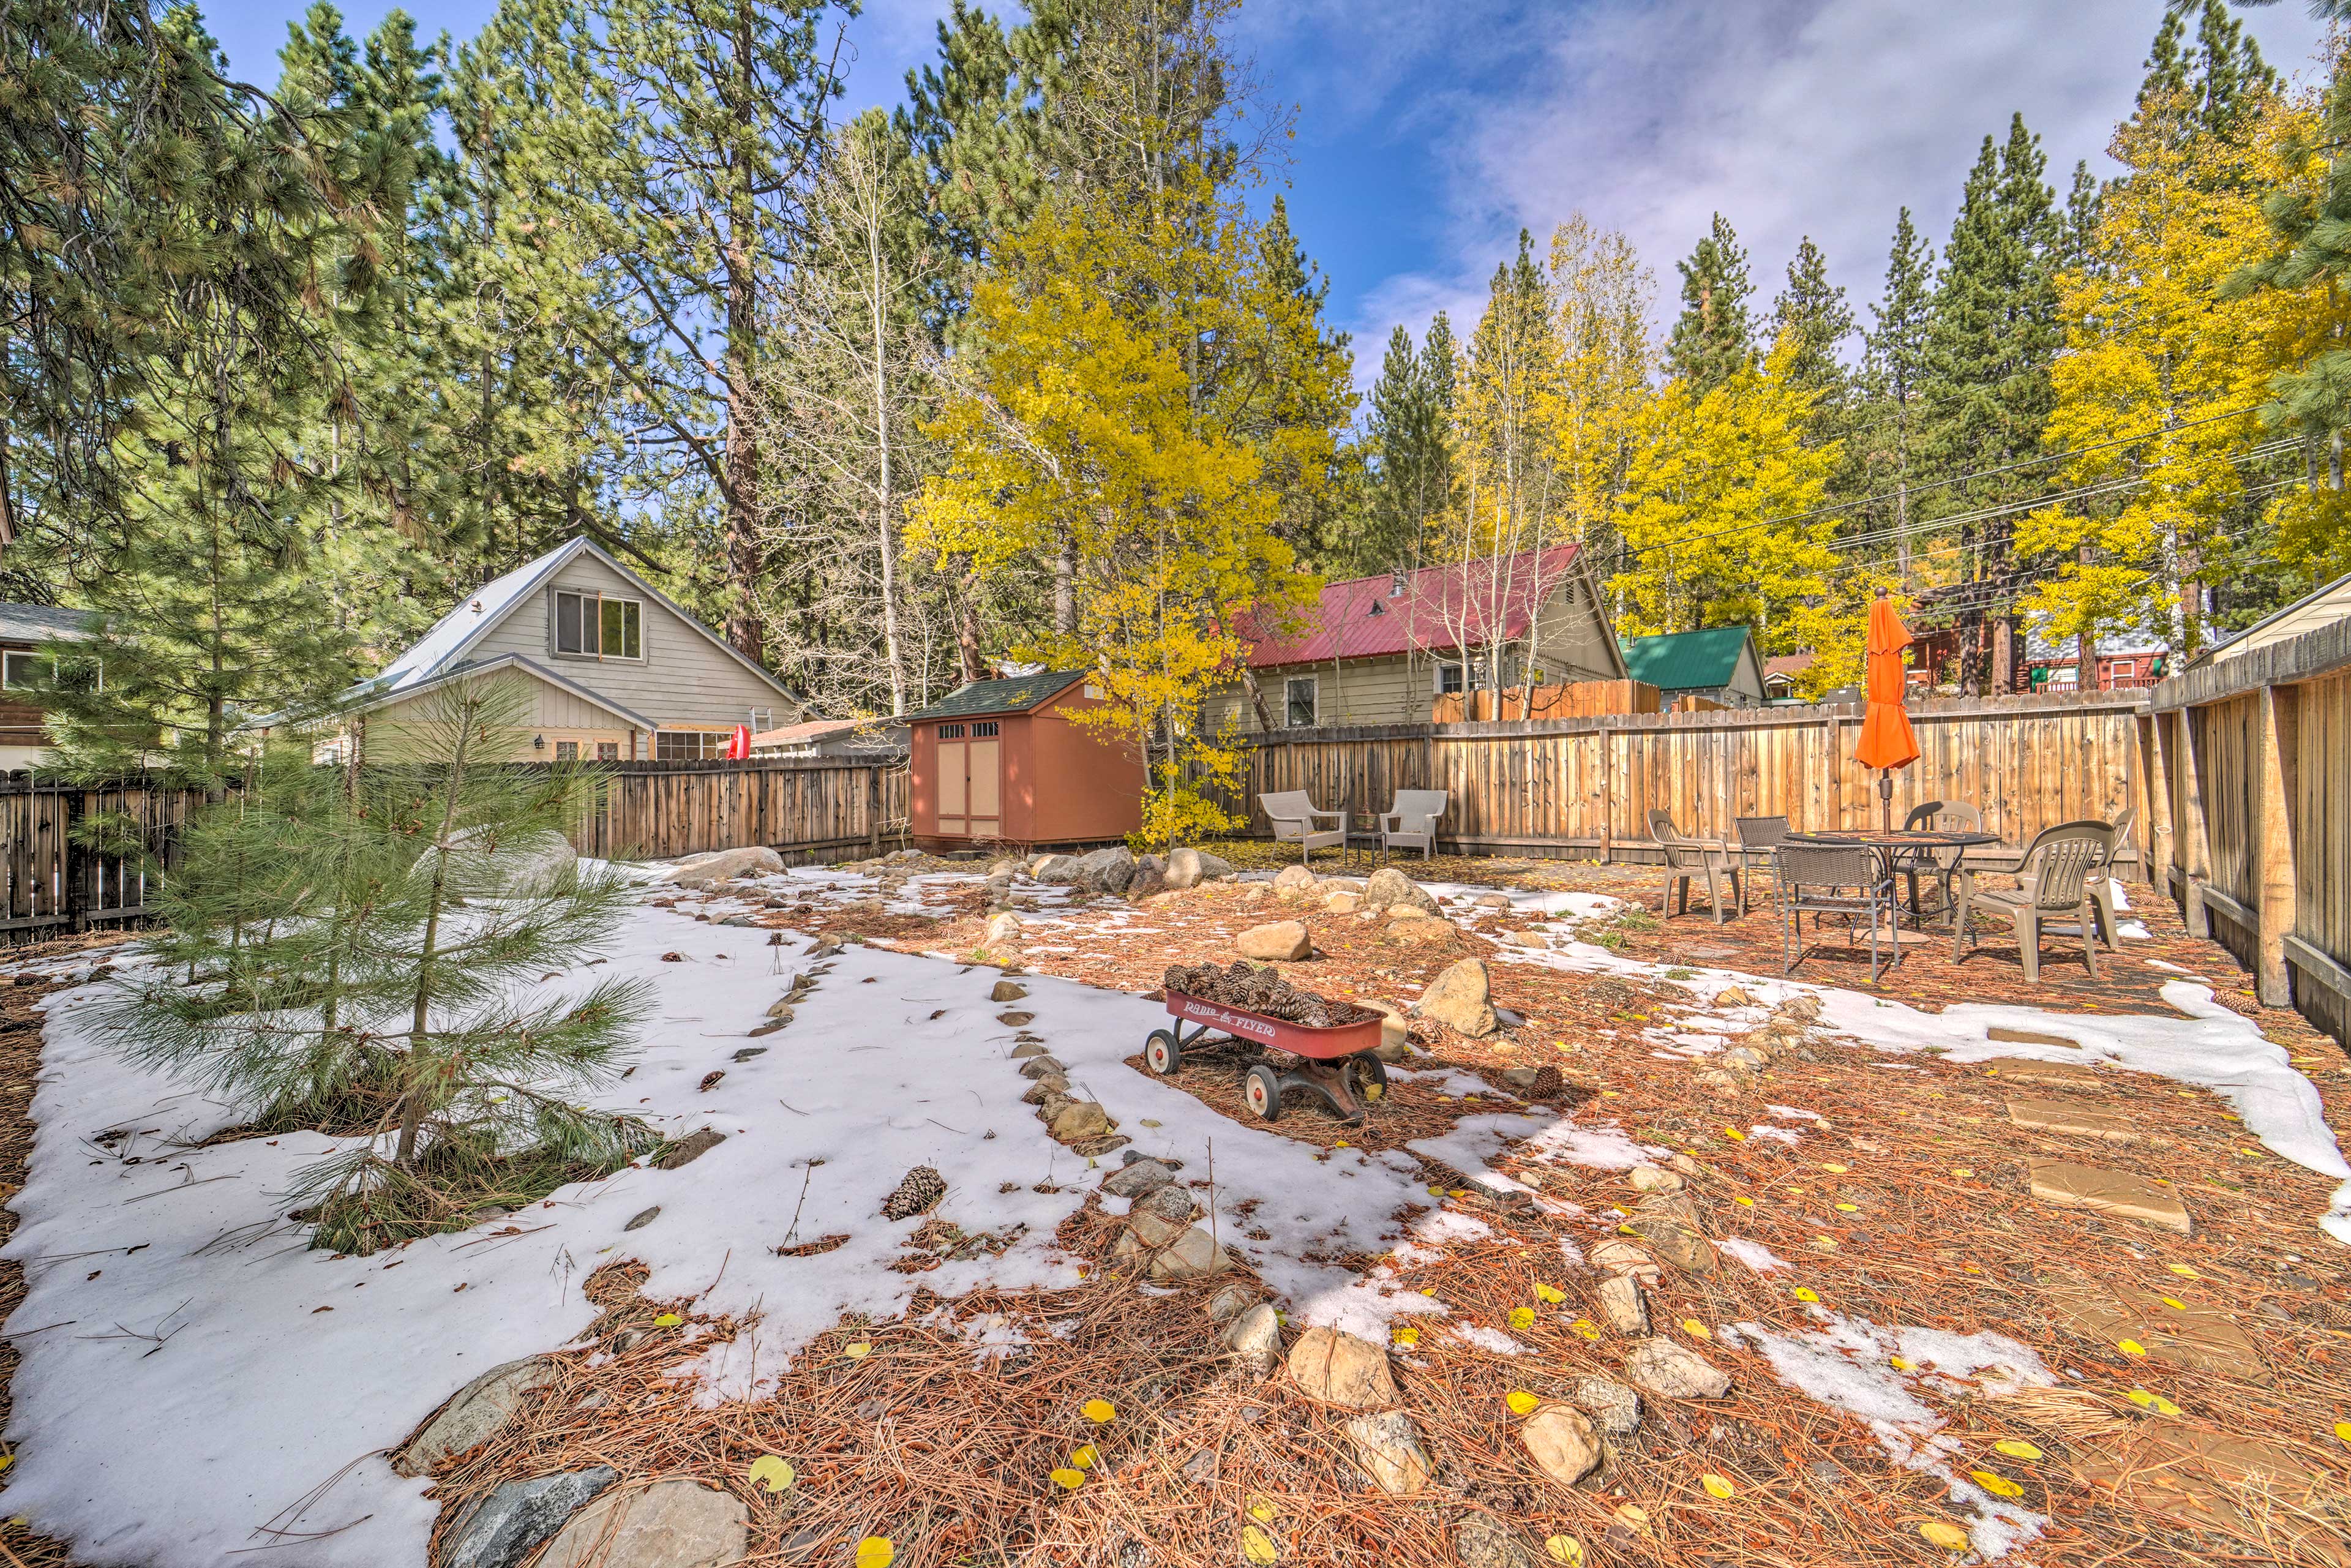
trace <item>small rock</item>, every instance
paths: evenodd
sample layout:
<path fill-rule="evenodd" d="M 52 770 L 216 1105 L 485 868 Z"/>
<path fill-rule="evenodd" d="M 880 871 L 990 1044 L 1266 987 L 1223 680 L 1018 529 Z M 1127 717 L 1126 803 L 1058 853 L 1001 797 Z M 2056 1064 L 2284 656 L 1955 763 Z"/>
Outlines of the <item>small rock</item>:
<path fill-rule="evenodd" d="M 1660 1192 L 1671 1193 L 1682 1191 L 1686 1184 L 1682 1176 L 1672 1171 L 1650 1166 L 1635 1166 L 1629 1173 L 1630 1185 L 1637 1191 L 1644 1193 Z"/>
<path fill-rule="evenodd" d="M 1271 1305 L 1259 1301 L 1249 1307 L 1233 1319 L 1220 1337 L 1224 1346 L 1259 1375 L 1269 1375 L 1280 1359 L 1279 1318 Z"/>
<path fill-rule="evenodd" d="M 631 1218 L 624 1226 L 624 1231 L 633 1231 L 649 1224 L 658 1218 L 661 1211 L 660 1206 L 653 1206 L 639 1212 Z"/>
<path fill-rule="evenodd" d="M 1490 984 L 1487 967 L 1481 959 L 1465 958 L 1446 968 L 1429 986 L 1417 1005 L 1418 1014 L 1475 1039 L 1493 1033 L 1499 1025 L 1490 999 Z"/>
<path fill-rule="evenodd" d="M 1632 1435 L 1639 1427 L 1641 1412 L 1638 1396 L 1634 1390 L 1611 1378 L 1597 1374 L 1580 1376 L 1572 1386 L 1570 1398 L 1593 1419 L 1594 1425 L 1606 1437 L 1619 1438 Z"/>
<path fill-rule="evenodd" d="M 1409 1417 L 1399 1409 L 1353 1416 L 1343 1424 L 1359 1463 L 1377 1488 L 1393 1495 L 1421 1491 L 1427 1484 L 1434 1469 Z"/>
<path fill-rule="evenodd" d="M 1612 1239 L 1596 1245 L 1588 1255 L 1588 1261 L 1596 1269 L 1614 1274 L 1643 1273 L 1654 1281 L 1661 1273 L 1651 1253 L 1632 1242 L 1619 1239 Z"/>
<path fill-rule="evenodd" d="M 690 1164 L 726 1141 L 727 1135 L 712 1128 L 703 1128 L 670 1145 L 654 1162 L 656 1167 L 664 1170 L 674 1170 Z M 736 1061 L 744 1060 L 743 1053 L 738 1052 Z"/>
<path fill-rule="evenodd" d="M 1018 1045 L 1009 1054 L 1012 1060 L 1026 1060 L 1047 1055 L 1047 1049 L 1040 1041 L 1028 1040 Z"/>
<path fill-rule="evenodd" d="M 738 1498 L 688 1479 L 668 1479 L 642 1490 L 606 1490 L 564 1525 L 539 1561 L 537 1568 L 726 1568 L 741 1561 L 747 1552 L 747 1510 Z"/>
<path fill-rule="evenodd" d="M 786 869 L 778 852 L 761 845 L 720 852 L 687 862 L 660 878 L 662 882 L 684 883 L 779 873 Z"/>
<path fill-rule="evenodd" d="M 1019 1071 L 1023 1078 L 1034 1080 L 1049 1075 L 1066 1076 L 1066 1066 L 1050 1054 L 1037 1054 L 1023 1061 Z"/>
<path fill-rule="evenodd" d="M 502 1428 L 518 1412 L 528 1394 L 551 1381 L 557 1373 L 554 1362 L 541 1356 L 508 1361 L 480 1375 L 463 1386 L 392 1458 L 392 1469 L 403 1477 L 423 1477 L 447 1458 L 475 1448 Z"/>
<path fill-rule="evenodd" d="M 792 993 L 772 1004 L 767 1010 L 767 1017 L 789 1021 L 794 1015 L 796 998 L 802 993 L 796 988 Z"/>
<path fill-rule="evenodd" d="M 1257 1292 L 1249 1286 L 1236 1283 L 1220 1288 L 1212 1298 L 1207 1310 L 1212 1322 L 1220 1324 L 1228 1322 L 1246 1311 L 1258 1301 Z"/>
<path fill-rule="evenodd" d="M 1402 1402 L 1383 1346 L 1327 1326 L 1310 1329 L 1294 1345 L 1288 1360 L 1291 1377 L 1310 1398 L 1356 1409 L 1391 1407 Z"/>
<path fill-rule="evenodd" d="M 1449 920 L 1414 913 L 1390 919 L 1384 935 L 1388 941 L 1409 946 L 1447 946 L 1456 942 L 1460 933 Z"/>
<path fill-rule="evenodd" d="M 1104 1135 L 1114 1131 L 1116 1124 L 1098 1103 L 1088 1101 L 1072 1101 L 1050 1119 L 1050 1134 L 1056 1141 L 1068 1145 Z"/>
<path fill-rule="evenodd" d="M 1022 1098 L 1024 1104 L 1042 1105 L 1048 1095 L 1060 1095 L 1066 1098 L 1070 1085 L 1067 1079 L 1059 1073 L 1050 1073 L 1039 1078 Z"/>
<path fill-rule="evenodd" d="M 1506 931 L 1498 934 L 1495 939 L 1502 944 L 1526 949 L 1544 950 L 1551 945 L 1548 936 L 1540 931 L 1526 930 L 1522 931 Z"/>
<path fill-rule="evenodd" d="M 983 938 L 983 945 L 991 950 L 1016 945 L 1022 930 L 1022 924 L 1018 915 L 1008 912 L 995 914 L 987 923 Z"/>
<path fill-rule="evenodd" d="M 1317 880 L 1311 871 L 1303 865 L 1291 865 L 1284 868 L 1273 878 L 1272 886 L 1277 896 L 1307 893 L 1313 890 Z"/>
<path fill-rule="evenodd" d="M 1520 1427 L 1520 1437 L 1531 1456 L 1551 1479 L 1563 1486 L 1573 1486 L 1600 1465 L 1604 1448 L 1588 1416 L 1573 1406 L 1556 1403 L 1541 1406 Z"/>
<path fill-rule="evenodd" d="M 1193 1225 L 1150 1260 L 1148 1275 L 1155 1281 L 1176 1281 L 1209 1277 L 1230 1266 L 1232 1260 L 1205 1228 Z"/>
<path fill-rule="evenodd" d="M 1186 1189 L 1172 1183 L 1153 1188 L 1135 1203 L 1135 1210 L 1149 1213 L 1163 1218 L 1181 1223 L 1189 1223 L 1195 1218 L 1195 1204 Z"/>
<path fill-rule="evenodd" d="M 1283 921 L 1249 928 L 1236 937 L 1235 949 L 1243 957 L 1263 961 L 1296 961 L 1305 959 L 1311 952 L 1311 939 L 1307 927 L 1298 921 Z"/>
<path fill-rule="evenodd" d="M 764 1047 L 747 1047 L 738 1050 L 732 1054 L 731 1060 L 737 1063 L 747 1061 L 766 1053 L 769 1048 Z"/>
<path fill-rule="evenodd" d="M 1770 1058 L 1765 1053 L 1749 1046 L 1737 1046 L 1725 1051 L 1719 1059 L 1726 1066 L 1748 1071 L 1758 1071 L 1769 1065 Z"/>
<path fill-rule="evenodd" d="M 1326 895 L 1323 901 L 1323 907 L 1330 913 L 1336 915 L 1345 915 L 1356 913 L 1360 906 L 1360 895 L 1350 892 L 1335 892 Z"/>
<path fill-rule="evenodd" d="M 1012 980 L 998 980 L 989 993 L 989 1001 L 996 1003 L 1012 1002 L 1025 998 L 1028 993 L 1025 988 Z"/>
<path fill-rule="evenodd" d="M 1601 1282 L 1594 1291 L 1601 1311 L 1613 1329 L 1628 1337 L 1645 1336 L 1649 1333 L 1648 1315 L 1638 1281 L 1633 1274 L 1615 1275 Z"/>
<path fill-rule="evenodd" d="M 1365 884 L 1363 902 L 1367 908 L 1392 908 L 1401 905 L 1430 915 L 1437 914 L 1440 906 L 1437 898 L 1394 867 L 1383 867 L 1374 873 Z"/>
<path fill-rule="evenodd" d="M 1636 1346 L 1625 1359 L 1625 1375 L 1641 1391 L 1660 1397 L 1675 1399 L 1719 1398 L 1728 1393 L 1731 1385 L 1730 1376 L 1671 1339 L 1652 1338 Z"/>
<path fill-rule="evenodd" d="M 1753 998 L 1743 988 L 1735 985 L 1728 987 L 1715 994 L 1712 1004 L 1717 1008 L 1725 1009 L 1753 1005 Z"/>
<path fill-rule="evenodd" d="M 1486 1513 L 1471 1513 L 1454 1528 L 1453 1545 L 1455 1555 L 1462 1568 L 1532 1568 L 1533 1557 L 1505 1525 Z"/>
<path fill-rule="evenodd" d="M 1102 1183 L 1103 1190 L 1114 1196 L 1129 1197 L 1139 1197 L 1159 1187 L 1166 1186 L 1174 1181 L 1174 1175 L 1165 1166 L 1155 1160 L 1144 1157 L 1129 1162 Z"/>
<path fill-rule="evenodd" d="M 599 1465 L 587 1469 L 506 1483 L 494 1490 L 465 1519 L 444 1546 L 441 1561 L 445 1568 L 511 1568 L 561 1526 L 576 1510 L 619 1479 L 616 1469 Z"/>
<path fill-rule="evenodd" d="M 1473 902 L 1476 906 L 1479 907 L 1499 909 L 1510 907 L 1512 902 L 1508 894 L 1500 892 L 1490 892 L 1478 895 Z"/>
<path fill-rule="evenodd" d="M 1696 1177 L 1705 1174 L 1704 1168 L 1696 1159 L 1687 1153 L 1677 1152 L 1672 1155 L 1669 1163 L 1673 1169 L 1686 1176 Z"/>
<path fill-rule="evenodd" d="M 1806 992 L 1794 995 L 1784 999 L 1773 1009 L 1777 1016 L 1805 1024 L 1817 1020 L 1822 1012 L 1822 1001 L 1817 994 Z"/>

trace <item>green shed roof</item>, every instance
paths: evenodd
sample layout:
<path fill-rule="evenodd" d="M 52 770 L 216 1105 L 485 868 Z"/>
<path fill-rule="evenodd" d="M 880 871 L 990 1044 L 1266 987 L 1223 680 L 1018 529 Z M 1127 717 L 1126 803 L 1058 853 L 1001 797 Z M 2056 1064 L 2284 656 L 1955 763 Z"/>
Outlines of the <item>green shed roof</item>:
<path fill-rule="evenodd" d="M 1683 632 L 1619 639 L 1629 676 L 1666 692 L 1727 686 L 1735 681 L 1741 650 L 1750 641 L 1750 629 L 1740 624 Z"/>
<path fill-rule="evenodd" d="M 1040 706 L 1089 674 L 1089 670 L 1041 671 L 1026 675 L 968 684 L 928 708 L 907 716 L 913 722 L 936 719 L 1007 713 L 1025 713 Z"/>

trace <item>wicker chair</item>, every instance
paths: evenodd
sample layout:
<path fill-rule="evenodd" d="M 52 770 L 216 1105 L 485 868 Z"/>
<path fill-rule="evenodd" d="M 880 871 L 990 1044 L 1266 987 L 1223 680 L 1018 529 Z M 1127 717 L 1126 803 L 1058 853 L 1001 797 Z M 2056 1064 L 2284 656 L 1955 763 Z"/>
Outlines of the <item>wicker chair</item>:
<path fill-rule="evenodd" d="M 1940 913 L 1957 903 L 1953 886 L 1962 879 L 1971 887 L 1973 873 L 1963 868 L 1964 850 L 1918 846 L 1898 853 L 1895 867 L 1905 880 L 1907 906 L 1915 917 Z M 1980 831 L 1981 812 L 1970 803 L 1938 801 L 1925 802 L 1907 812 L 1903 824 L 1904 831 Z M 1920 903 L 1920 876 L 1933 878 L 1938 893 L 1938 901 L 1931 910 Z"/>
<path fill-rule="evenodd" d="M 1276 842 L 1296 842 L 1301 847 L 1301 863 L 1310 863 L 1312 850 L 1325 847 L 1344 847 L 1346 841 L 1343 815 L 1338 811 L 1323 811 L 1312 808 L 1309 795 L 1303 791 L 1273 792 L 1259 797 L 1259 805 L 1270 821 Z M 1314 823 L 1318 818 L 1335 819 L 1340 826 L 1319 830 Z"/>
<path fill-rule="evenodd" d="M 1813 915 L 1816 932 L 1823 916 L 1843 919 L 1847 928 L 1847 945 L 1852 946 L 1859 923 L 1865 918 L 1869 927 L 1872 983 L 1901 959 L 1894 878 L 1875 850 L 1868 847 L 1782 842 L 1775 854 L 1782 943 L 1782 974 L 1787 975 L 1802 956 L 1802 918 L 1807 913 Z M 1881 964 L 1879 948 L 1881 915 L 1890 953 Z"/>
<path fill-rule="evenodd" d="M 1447 807 L 1449 797 L 1446 790 L 1396 790 L 1392 810 L 1379 818 L 1383 852 L 1391 852 L 1400 847 L 1417 847 L 1423 850 L 1424 860 L 1431 858 L 1437 822 Z"/>
<path fill-rule="evenodd" d="M 1675 889 L 1680 887 L 1680 914 L 1687 915 L 1692 877 L 1704 877 L 1715 922 L 1719 925 L 1735 916 L 1724 902 L 1720 879 L 1727 878 L 1738 905 L 1736 913 L 1744 915 L 1744 903 L 1738 854 L 1729 846 L 1714 841 L 1696 840 L 1679 832 L 1666 811 L 1656 809 L 1647 813 L 1651 834 L 1664 857 L 1667 873 L 1663 915 L 1671 915 Z"/>
<path fill-rule="evenodd" d="M 2112 829 L 2106 823 L 2085 821 L 2064 824 L 2043 831 L 2029 847 L 2015 892 L 1962 887 L 1959 896 L 1953 932 L 1953 961 L 1959 963 L 1976 941 L 1968 918 L 1975 911 L 2006 914 L 2013 921 L 2026 981 L 2038 983 L 2041 941 L 2043 931 L 2070 925 L 2083 941 L 2085 963 L 2091 979 L 2096 979 L 2096 905 L 2087 884 L 2112 851 Z"/>

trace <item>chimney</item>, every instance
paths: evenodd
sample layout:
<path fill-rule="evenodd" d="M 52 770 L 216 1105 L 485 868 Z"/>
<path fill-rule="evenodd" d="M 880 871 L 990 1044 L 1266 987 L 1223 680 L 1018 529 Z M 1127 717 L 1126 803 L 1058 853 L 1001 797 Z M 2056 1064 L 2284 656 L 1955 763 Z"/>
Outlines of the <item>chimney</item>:
<path fill-rule="evenodd" d="M 1392 580 L 1388 597 L 1392 599 L 1403 597 L 1406 591 L 1406 576 L 1402 570 L 1392 572 Z"/>

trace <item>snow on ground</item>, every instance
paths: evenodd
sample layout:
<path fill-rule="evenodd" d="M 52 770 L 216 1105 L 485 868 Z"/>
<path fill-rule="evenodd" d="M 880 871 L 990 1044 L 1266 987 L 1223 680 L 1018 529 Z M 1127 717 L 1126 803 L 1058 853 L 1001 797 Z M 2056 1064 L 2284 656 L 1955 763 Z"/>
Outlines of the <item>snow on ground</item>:
<path fill-rule="evenodd" d="M 510 1218 L 365 1259 L 316 1252 L 282 1216 L 295 1174 L 341 1143 L 312 1133 L 189 1147 L 241 1115 L 103 1050 L 86 1025 L 97 986 L 52 998 L 30 1175 L 7 1253 L 28 1269 L 13 1410 L 10 1503 L 37 1528 L 110 1563 L 208 1563 L 300 1533 L 304 1565 L 420 1562 L 436 1510 L 381 1457 L 457 1387 L 496 1364 L 564 1345 L 592 1321 L 580 1282 L 606 1260 L 642 1260 L 653 1298 L 692 1298 L 694 1312 L 757 1321 L 696 1364 L 708 1400 L 760 1396 L 803 1344 L 852 1310 L 884 1318 L 904 1311 L 918 1282 L 950 1296 L 981 1286 L 1072 1286 L 1081 1263 L 1054 1244 L 1055 1228 L 1100 1179 L 1035 1121 L 990 989 L 1000 971 L 858 946 L 812 965 L 803 942 L 645 908 L 631 913 L 601 966 L 556 978 L 558 992 L 605 974 L 649 979 L 659 996 L 634 1073 L 600 1099 L 675 1136 L 710 1126 L 727 1141 L 678 1171 L 635 1167 L 561 1191 Z M 1030 974 L 1024 1009 L 1080 1092 L 1100 1098 L 1142 1152 L 1181 1159 L 1223 1242 L 1257 1270 L 1297 1323 L 1334 1323 L 1383 1339 L 1390 1317 L 1445 1310 L 1376 1268 L 1367 1276 L 1309 1259 L 1437 1246 L 1491 1234 L 1482 1219 L 1437 1209 L 1406 1227 L 1391 1217 L 1429 1201 L 1418 1166 L 1403 1153 L 1332 1152 L 1225 1119 L 1188 1093 L 1124 1065 L 1165 1010 L 1139 998 Z M 882 1198 L 916 1165 L 936 1166 L 951 1187 L 941 1216 L 1010 1240 L 1006 1250 L 910 1277 L 887 1269 L 920 1220 L 882 1220 Z M 1563 1127 L 1552 1112 L 1472 1116 L 1423 1150 L 1497 1189 L 1518 1186 L 1485 1167 L 1509 1139 Z M 822 970 L 786 1030 L 748 1039 L 796 973 Z M 837 1234 L 850 1239 L 818 1257 L 779 1257 L 773 1249 Z M 981 1326 L 975 1354 L 1011 1353 L 1017 1328 Z"/>

